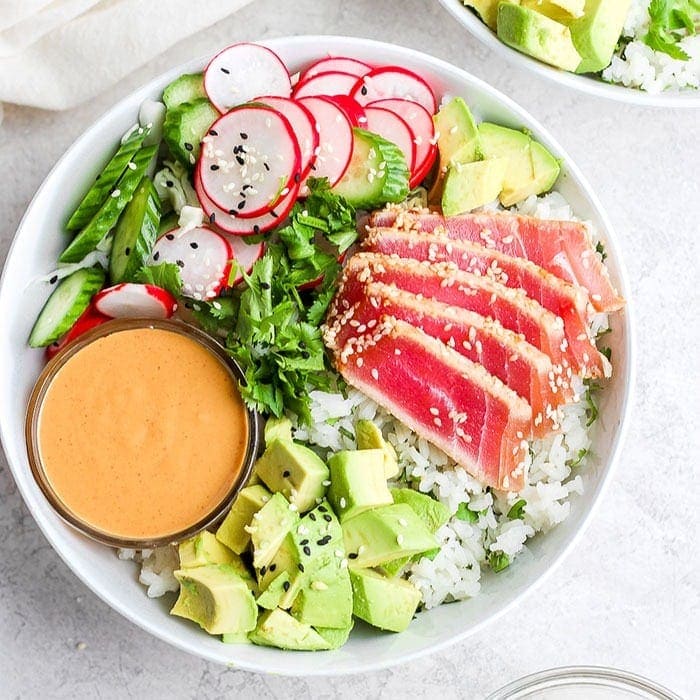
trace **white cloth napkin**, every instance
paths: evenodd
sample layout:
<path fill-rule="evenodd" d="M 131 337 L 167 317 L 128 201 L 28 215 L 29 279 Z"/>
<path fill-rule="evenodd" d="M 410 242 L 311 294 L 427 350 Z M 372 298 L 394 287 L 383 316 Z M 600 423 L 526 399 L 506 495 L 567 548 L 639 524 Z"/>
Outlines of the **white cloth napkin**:
<path fill-rule="evenodd" d="M 60 110 L 72 107 L 99 93 L 177 42 L 211 25 L 248 4 L 248 0 L 0 0 L 0 115 L 2 101 L 43 108 Z"/>

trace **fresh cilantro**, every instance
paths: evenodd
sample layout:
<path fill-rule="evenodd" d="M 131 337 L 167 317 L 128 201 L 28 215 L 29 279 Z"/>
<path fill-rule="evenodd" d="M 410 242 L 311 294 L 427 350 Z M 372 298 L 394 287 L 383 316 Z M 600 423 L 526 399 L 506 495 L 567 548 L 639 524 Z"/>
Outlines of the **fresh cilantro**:
<path fill-rule="evenodd" d="M 510 519 L 521 519 L 527 502 L 523 499 L 520 499 L 514 503 L 508 511 L 507 516 Z"/>
<path fill-rule="evenodd" d="M 604 346 L 600 348 L 600 350 L 601 354 L 606 357 L 607 361 L 611 361 L 612 351 L 611 347 L 605 346 Z"/>
<path fill-rule="evenodd" d="M 605 261 L 607 257 L 607 254 L 604 247 L 603 243 L 599 240 L 596 244 L 595 249 L 598 254 L 600 254 L 602 262 L 603 261 Z"/>
<path fill-rule="evenodd" d="M 696 0 L 651 0 L 648 9 L 650 20 L 648 32 L 642 39 L 653 50 L 663 52 L 675 59 L 685 61 L 689 60 L 689 56 L 678 44 L 684 37 L 695 35 L 700 24 L 700 2 Z"/>
<path fill-rule="evenodd" d="M 601 386 L 592 380 L 584 380 L 586 390 L 584 398 L 586 406 L 587 422 L 585 427 L 589 427 L 598 419 L 599 411 L 595 398 L 595 394 Z"/>
<path fill-rule="evenodd" d="M 461 502 L 458 507 L 454 517 L 460 520 L 467 521 L 473 523 L 477 522 L 479 518 L 479 514 L 476 512 L 469 509 L 467 502 Z"/>
<path fill-rule="evenodd" d="M 576 458 L 569 460 L 567 460 L 566 465 L 573 469 L 581 465 L 582 462 L 588 453 L 588 449 L 583 448 L 578 451 Z"/>
<path fill-rule="evenodd" d="M 227 334 L 234 328 L 238 309 L 237 300 L 232 297 L 220 297 L 209 302 L 201 301 L 185 301 L 185 307 L 189 309 L 197 323 L 208 333 L 212 335 L 218 335 Z"/>
<path fill-rule="evenodd" d="M 352 432 L 348 431 L 347 429 L 342 426 L 339 426 L 338 430 L 343 436 L 352 441 L 354 441 L 355 437 Z"/>
<path fill-rule="evenodd" d="M 511 561 L 508 555 L 503 552 L 492 551 L 487 555 L 488 562 L 492 570 L 497 573 L 505 569 L 510 565 Z"/>
<path fill-rule="evenodd" d="M 158 286 L 168 291 L 174 296 L 179 297 L 181 293 L 183 285 L 178 266 L 173 263 L 161 263 L 161 264 L 142 267 L 137 273 L 135 277 L 136 282 Z"/>

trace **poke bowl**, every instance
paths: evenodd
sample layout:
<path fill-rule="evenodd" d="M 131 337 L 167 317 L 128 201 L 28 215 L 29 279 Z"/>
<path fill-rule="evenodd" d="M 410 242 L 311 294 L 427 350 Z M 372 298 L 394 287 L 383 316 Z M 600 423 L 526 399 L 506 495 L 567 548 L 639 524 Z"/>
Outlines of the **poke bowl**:
<path fill-rule="evenodd" d="M 518 67 L 555 82 L 562 86 L 599 97 L 642 106 L 677 107 L 700 107 L 700 96 L 697 85 L 699 69 L 688 66 L 697 66 L 698 60 L 695 49 L 691 60 L 678 60 L 663 52 L 652 48 L 645 43 L 645 33 L 649 30 L 645 3 L 635 0 L 630 8 L 624 31 L 605 69 L 596 66 L 597 73 L 576 73 L 574 68 L 562 69 L 534 57 L 525 48 L 517 50 L 499 39 L 496 30 L 485 23 L 477 13 L 460 0 L 438 0 L 460 25 L 496 54 Z M 677 73 L 685 71 L 689 74 L 683 78 L 683 87 L 674 86 Z M 676 43 L 672 43 L 668 50 L 677 56 Z M 697 36 L 689 38 L 697 43 Z"/>
<path fill-rule="evenodd" d="M 189 587 L 179 585 L 158 589 L 164 581 L 163 570 L 169 568 L 166 559 L 174 554 L 144 552 L 141 556 L 132 550 L 115 550 L 93 541 L 71 528 L 55 513 L 32 476 L 23 435 L 27 401 L 45 362 L 44 354 L 28 346 L 28 338 L 46 330 L 46 314 L 42 312 L 60 253 L 65 246 L 64 225 L 125 134 L 123 144 L 133 135 L 135 118 L 144 104 L 160 100 L 164 89 L 185 73 L 187 76 L 203 70 L 210 59 L 198 59 L 170 71 L 128 96 L 104 115 L 77 140 L 58 162 L 26 211 L 7 259 L 0 288 L 0 311 L 6 320 L 2 346 L 1 418 L 2 441 L 16 484 L 37 523 L 54 548 L 80 579 L 113 608 L 148 632 L 185 651 L 212 661 L 260 673 L 288 674 L 288 675 L 333 675 L 378 669 L 434 651 L 472 635 L 477 630 L 516 605 L 535 585 L 539 584 L 583 533 L 617 461 L 630 407 L 634 382 L 633 329 L 629 305 L 629 288 L 622 258 L 611 226 L 591 187 L 568 156 L 542 126 L 508 98 L 462 70 L 419 52 L 375 41 L 347 37 L 302 36 L 261 42 L 294 74 L 330 57 L 344 57 L 374 68 L 373 70 L 392 72 L 386 66 L 400 66 L 398 79 L 400 84 L 408 74 L 420 76 L 420 83 L 427 85 L 444 107 L 458 95 L 460 114 L 468 114 L 472 126 L 475 122 L 495 124 L 515 139 L 527 138 L 528 159 L 532 151 L 544 154 L 545 162 L 556 169 L 546 182 L 538 184 L 538 192 L 554 191 L 541 197 L 531 194 L 508 211 L 493 202 L 479 209 L 476 215 L 489 217 L 492 224 L 506 219 L 525 226 L 536 218 L 542 219 L 545 232 L 547 230 L 545 219 L 578 219 L 586 222 L 585 231 L 595 231 L 599 243 L 594 269 L 600 269 L 604 251 L 606 288 L 613 290 L 617 311 L 609 314 L 609 327 L 606 323 L 598 328 L 605 330 L 605 357 L 612 363 L 612 372 L 605 371 L 604 387 L 596 395 L 592 404 L 587 403 L 591 393 L 582 389 L 581 407 L 574 408 L 577 440 L 562 448 L 561 440 L 556 448 L 562 456 L 551 457 L 553 446 L 548 442 L 543 462 L 559 460 L 553 475 L 540 477 L 544 496 L 538 507 L 539 516 L 533 508 L 538 499 L 537 484 L 527 485 L 532 501 L 530 512 L 525 500 L 508 491 L 510 477 L 523 485 L 523 461 L 507 474 L 499 476 L 498 459 L 496 459 L 496 478 L 503 493 L 501 496 L 463 471 L 451 468 L 455 465 L 440 452 L 437 461 L 445 468 L 445 473 L 455 473 L 455 482 L 445 484 L 431 461 L 435 454 L 432 444 L 440 439 L 440 423 L 433 407 L 430 408 L 430 423 L 433 431 L 427 441 L 406 427 L 394 426 L 382 393 L 374 393 L 371 398 L 354 389 L 356 377 L 348 372 L 344 394 L 316 386 L 307 398 L 312 421 L 294 421 L 296 443 L 305 442 L 331 463 L 338 452 L 362 452 L 359 435 L 347 434 L 355 429 L 360 418 L 379 426 L 382 450 L 386 449 L 403 465 L 406 455 L 415 454 L 413 480 L 398 483 L 404 492 L 416 486 L 420 497 L 439 498 L 441 485 L 448 491 L 443 509 L 449 516 L 452 530 L 440 530 L 433 555 L 407 564 L 409 557 L 400 565 L 408 568 L 398 575 L 403 577 L 401 586 L 418 596 L 406 621 L 409 626 L 399 634 L 383 631 L 361 621 L 372 622 L 373 616 L 355 606 L 354 629 L 345 643 L 330 646 L 306 646 L 318 652 L 285 651 L 270 645 L 263 629 L 255 644 L 242 643 L 240 637 L 223 644 L 221 636 L 209 635 L 190 620 L 181 618 L 194 615 L 186 605 L 183 617 L 169 615 L 179 586 L 181 596 Z M 102 299 L 99 313 L 116 313 L 113 308 L 131 307 L 133 303 L 143 311 L 143 303 L 124 291 L 129 285 L 115 285 L 99 292 L 95 298 Z M 324 479 L 322 493 L 331 485 L 327 498 L 335 505 L 331 509 L 320 497 L 306 507 L 308 519 L 317 510 L 329 521 L 347 505 L 342 497 L 333 499 L 331 492 L 335 486 L 331 480 Z M 337 544 L 338 569 L 348 569 L 357 577 L 356 560 L 362 559 L 364 545 L 353 550 L 345 539 L 346 553 L 342 541 Z M 528 404 L 496 379 L 495 388 L 489 374 L 488 391 L 522 411 L 530 411 Z M 422 208 L 424 201 L 399 210 L 387 207 L 374 216 L 419 217 L 436 215 L 435 211 Z M 453 589 L 449 581 L 433 581 L 443 550 L 451 557 L 449 568 L 457 570 Z M 473 372 L 473 381 L 481 381 L 485 372 L 457 358 L 451 350 L 437 349 L 438 357 L 449 357 L 462 372 Z M 333 347 L 337 335 L 330 332 L 331 321 L 326 319 L 326 344 L 334 361 L 343 373 L 347 368 L 341 356 L 344 354 Z M 293 209 L 290 216 L 296 222 L 307 221 L 317 185 L 308 181 L 311 192 L 305 204 Z M 178 224 L 182 237 L 198 227 L 207 227 L 200 211 L 194 226 L 181 214 Z M 373 227 L 363 219 L 360 231 L 392 230 L 399 237 L 408 232 L 398 231 L 389 220 Z M 377 339 L 379 345 L 383 339 L 403 332 L 410 338 L 416 333 L 397 321 L 389 330 L 391 332 Z M 519 434 L 512 454 L 537 454 Z M 346 270 L 371 253 L 347 251 Z M 559 221 L 556 225 L 568 230 L 583 232 L 582 224 L 576 221 Z M 473 535 L 465 534 L 471 525 L 479 552 L 470 551 L 469 546 L 460 544 Z M 155 307 L 162 313 L 164 295 L 157 291 L 157 305 L 149 295 L 148 309 Z M 285 491 L 291 511 L 306 510 L 295 505 L 296 492 Z M 362 187 L 385 174 L 380 166 L 371 178 L 363 175 Z M 256 267 L 242 275 L 243 282 L 254 285 Z M 268 446 L 283 442 L 292 450 L 290 441 L 265 435 Z M 409 175 L 405 164 L 402 166 L 406 183 L 397 199 L 407 196 Z M 361 511 L 344 522 L 351 523 L 366 514 L 376 514 L 379 509 Z M 389 575 L 371 573 L 368 586 L 378 579 L 384 585 Z M 306 626 L 303 638 L 317 640 L 316 629 Z M 254 570 L 261 583 L 270 565 Z M 419 338 L 419 345 L 432 348 L 437 341 Z M 397 91 L 382 97 L 400 102 L 402 95 Z M 551 392 L 565 391 L 561 382 L 556 385 L 552 376 Z M 266 486 L 271 484 L 260 465 L 257 469 Z M 383 372 L 384 365 L 372 368 L 371 378 Z M 503 179 L 503 158 L 494 158 Z M 421 597 L 423 610 L 410 619 Z M 194 282 L 190 290 L 189 306 L 194 306 Z M 392 546 L 403 544 L 402 534 L 395 537 Z M 185 575 L 195 576 L 184 569 L 182 549 L 178 552 Z M 255 543 L 254 527 L 244 530 Z M 285 619 L 293 620 L 282 608 L 275 608 Z M 316 585 L 315 593 L 323 593 L 328 585 Z M 171 239 L 162 240 L 164 257 Z M 326 534 L 317 544 L 323 545 L 333 537 Z M 459 493 L 468 493 L 466 503 L 460 503 Z M 382 387 L 382 392 L 391 394 L 395 386 Z M 447 604 L 438 604 L 452 597 L 462 599 Z M 231 223 L 238 226 L 242 220 L 232 215 Z M 391 623 L 385 621 L 376 626 L 391 629 Z M 335 288 L 336 312 L 341 296 Z M 202 158 L 207 157 L 207 142 L 201 150 Z M 354 132 L 358 139 L 375 138 Z M 99 264 L 99 249 L 91 261 Z M 409 506 L 385 505 L 384 508 L 405 508 Z M 44 332 L 44 346 L 52 339 Z M 157 597 L 149 597 L 142 583 Z M 185 264 L 179 265 L 184 273 L 190 274 Z M 602 368 L 608 364 L 596 354 Z M 119 200 L 119 194 L 112 193 L 109 199 Z M 439 220 L 445 225 L 454 220 L 449 218 Z M 288 503 L 276 492 L 273 498 Z M 581 239 L 586 245 L 593 245 L 587 237 Z M 482 196 L 482 203 L 496 195 Z M 352 366 L 357 370 L 362 364 L 354 361 Z M 372 141 L 383 148 L 384 140 Z M 217 136 L 224 130 L 211 128 Z M 440 142 L 436 133 L 432 147 Z M 257 288 L 262 293 L 268 290 L 264 285 Z M 540 236 L 540 226 L 531 227 Z M 513 334 L 513 343 L 523 339 Z M 263 619 L 270 611 L 259 611 Z M 329 318 L 335 313 L 332 301 Z M 454 168 L 457 178 L 462 166 Z M 254 488 L 264 489 L 259 480 Z M 184 150 L 185 161 L 191 149 Z M 252 139 L 252 132 L 241 139 Z M 397 528 L 405 524 L 398 518 Z M 170 566 L 168 582 L 173 580 Z M 212 226 L 216 217 L 208 217 Z M 386 481 L 377 488 L 386 489 Z M 320 170 L 324 161 L 316 162 Z M 150 118 L 144 130 L 150 129 Z M 549 530 L 533 536 L 538 530 Z M 426 546 L 413 551 L 420 553 Z"/>

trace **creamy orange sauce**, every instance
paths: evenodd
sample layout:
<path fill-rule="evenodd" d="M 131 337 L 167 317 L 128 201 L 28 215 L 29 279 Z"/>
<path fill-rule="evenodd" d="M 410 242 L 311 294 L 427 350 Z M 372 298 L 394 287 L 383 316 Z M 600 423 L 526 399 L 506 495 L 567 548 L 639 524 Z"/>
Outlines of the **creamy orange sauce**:
<path fill-rule="evenodd" d="M 162 538 L 187 528 L 208 514 L 234 485 L 245 457 L 249 429 L 246 410 L 233 377 L 218 357 L 194 340 L 171 330 L 145 328 L 119 331 L 93 341 L 73 355 L 59 371 L 47 391 L 39 414 L 38 437 L 42 465 L 54 490 L 70 511 L 97 530 L 125 539 Z"/>

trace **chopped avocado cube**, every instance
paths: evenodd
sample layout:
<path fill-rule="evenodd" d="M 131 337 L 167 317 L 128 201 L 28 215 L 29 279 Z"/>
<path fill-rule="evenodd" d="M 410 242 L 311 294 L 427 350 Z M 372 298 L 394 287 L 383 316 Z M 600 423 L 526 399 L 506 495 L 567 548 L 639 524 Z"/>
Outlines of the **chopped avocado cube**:
<path fill-rule="evenodd" d="M 583 15 L 569 24 L 573 44 L 582 58 L 580 63 L 575 70 L 579 73 L 596 72 L 605 68 L 610 62 L 623 28 L 631 4 L 631 0 L 586 0 Z"/>
<path fill-rule="evenodd" d="M 328 642 L 310 626 L 300 622 L 283 610 L 278 608 L 264 613 L 260 616 L 256 627 L 249 635 L 249 639 L 255 644 L 293 650 L 323 650 L 331 648 Z"/>
<path fill-rule="evenodd" d="M 434 117 L 435 127 L 438 137 L 437 141 L 440 157 L 441 170 L 447 168 L 454 160 L 455 156 L 459 153 L 461 162 L 469 162 L 477 160 L 481 157 L 479 132 L 472 114 L 464 100 L 459 97 L 455 97 L 442 107 Z"/>
<path fill-rule="evenodd" d="M 251 523 L 247 528 L 250 534 L 253 547 L 253 565 L 257 569 L 267 566 L 272 560 L 288 532 L 299 523 L 299 517 L 295 507 L 280 493 L 274 493 L 264 506 L 254 515 Z"/>
<path fill-rule="evenodd" d="M 301 622 L 315 626 L 344 629 L 348 628 L 352 620 L 353 606 L 353 594 L 347 567 L 340 569 L 340 561 L 337 566 L 323 568 L 315 575 L 311 576 L 306 586 L 300 589 L 290 609 L 290 613 Z"/>
<path fill-rule="evenodd" d="M 216 539 L 237 554 L 244 552 L 250 541 L 250 534 L 245 528 L 250 525 L 254 513 L 260 510 L 271 497 L 270 493 L 263 485 L 254 485 L 246 487 L 240 491 L 231 509 L 219 527 L 216 533 Z"/>
<path fill-rule="evenodd" d="M 344 645 L 347 641 L 354 624 L 352 620 L 347 628 L 341 629 L 316 627 L 315 629 L 318 634 L 325 639 L 330 646 L 331 649 L 337 649 Z"/>
<path fill-rule="evenodd" d="M 410 623 L 421 600 L 421 595 L 419 590 L 409 582 L 399 578 L 390 579 L 368 569 L 350 571 L 354 600 L 354 606 L 353 611 L 355 616 L 378 628 L 390 631 L 400 632 L 406 629 Z"/>
<path fill-rule="evenodd" d="M 285 416 L 279 418 L 271 417 L 267 419 L 264 430 L 264 436 L 265 444 L 269 445 L 273 440 L 278 439 L 290 442 L 292 441 L 292 422 Z"/>
<path fill-rule="evenodd" d="M 581 62 L 581 56 L 576 50 L 569 27 L 531 9 L 506 2 L 501 2 L 498 7 L 497 26 L 497 36 L 506 44 L 541 61 L 568 71 L 575 71 Z"/>
<path fill-rule="evenodd" d="M 391 492 L 394 503 L 404 503 L 410 507 L 432 533 L 435 533 L 441 527 L 448 522 L 450 515 L 450 511 L 444 504 L 428 495 L 410 488 L 392 488 Z"/>
<path fill-rule="evenodd" d="M 342 527 L 345 546 L 350 566 L 355 568 L 374 567 L 403 556 L 410 556 L 435 548 L 439 543 L 421 520 L 407 504 L 400 503 L 367 510 L 343 522 Z"/>
<path fill-rule="evenodd" d="M 331 484 L 328 491 L 328 499 L 338 515 L 341 522 L 363 511 L 377 506 L 391 504 L 393 500 L 387 487 L 385 473 L 385 452 L 381 449 L 367 449 L 363 450 L 347 450 L 336 453 L 329 458 Z"/>
<path fill-rule="evenodd" d="M 508 158 L 494 158 L 487 160 L 463 164 L 455 163 L 449 167 L 442 194 L 442 208 L 445 216 L 451 216 L 471 211 L 496 200 L 501 192 L 509 162 Z"/>
<path fill-rule="evenodd" d="M 385 441 L 381 432 L 374 422 L 364 419 L 360 419 L 355 425 L 355 430 L 357 446 L 359 450 L 372 449 L 381 449 L 384 453 L 384 475 L 386 479 L 393 478 L 399 474 L 399 467 L 396 453 L 392 445 Z"/>
<path fill-rule="evenodd" d="M 311 449 L 288 440 L 274 439 L 267 446 L 266 450 L 257 462 L 255 468 L 258 475 L 272 491 L 281 493 L 303 513 L 314 507 L 319 499 L 325 496 L 329 474 L 327 466 Z"/>
<path fill-rule="evenodd" d="M 192 568 L 212 564 L 230 564 L 236 557 L 235 553 L 218 541 L 213 533 L 206 531 L 202 531 L 193 537 L 180 543 L 178 547 L 178 552 L 181 568 Z"/>
<path fill-rule="evenodd" d="M 290 607 L 301 589 L 308 586 L 315 581 L 320 581 L 329 586 L 347 576 L 345 554 L 342 531 L 335 515 L 332 511 L 328 502 L 324 501 L 315 509 L 303 517 L 296 528 L 287 535 L 269 566 L 264 570 L 260 570 L 260 585 L 262 589 L 267 588 L 275 578 L 287 571 L 291 585 L 278 605 L 285 609 Z"/>
<path fill-rule="evenodd" d="M 246 583 L 231 565 L 208 565 L 195 568 L 175 571 L 175 576 L 181 584 L 179 596 L 170 613 L 194 621 L 211 634 L 239 634 L 255 629 L 257 614 L 257 606 L 254 598 Z"/>
<path fill-rule="evenodd" d="M 222 642 L 226 644 L 246 644 L 250 643 L 247 632 L 243 632 L 239 633 L 224 633 L 222 636 Z"/>
<path fill-rule="evenodd" d="M 499 198 L 503 206 L 511 206 L 533 194 L 539 194 L 550 189 L 559 173 L 559 165 L 555 158 L 540 144 L 536 144 L 530 136 L 523 132 L 483 121 L 479 126 L 484 154 L 487 159 L 498 158 L 508 158 L 508 166 Z"/>
<path fill-rule="evenodd" d="M 394 577 L 403 572 L 406 566 L 415 558 L 420 558 L 421 555 L 415 555 L 413 556 L 401 557 L 387 562 L 376 568 L 381 572 L 381 573 L 389 577 Z"/>
<path fill-rule="evenodd" d="M 288 572 L 284 571 L 275 578 L 257 599 L 258 606 L 270 610 L 277 608 L 285 594 L 290 589 L 290 577 Z"/>
<path fill-rule="evenodd" d="M 500 0 L 464 0 L 464 4 L 475 9 L 485 24 L 495 31 L 497 24 L 497 11 Z"/>

